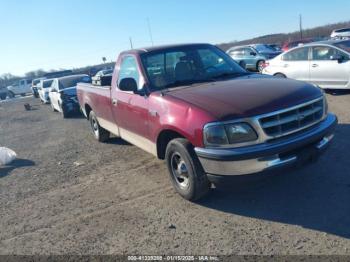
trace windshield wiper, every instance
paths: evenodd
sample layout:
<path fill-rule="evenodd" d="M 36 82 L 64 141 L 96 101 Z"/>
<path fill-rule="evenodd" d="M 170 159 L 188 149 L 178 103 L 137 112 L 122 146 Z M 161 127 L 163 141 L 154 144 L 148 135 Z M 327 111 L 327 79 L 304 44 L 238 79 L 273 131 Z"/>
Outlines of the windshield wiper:
<path fill-rule="evenodd" d="M 215 80 L 211 79 L 202 79 L 200 80 L 188 80 L 180 81 L 176 81 L 172 83 L 165 85 L 164 88 L 172 88 L 184 86 L 191 86 L 191 85 L 199 83 L 212 82 Z"/>
<path fill-rule="evenodd" d="M 229 77 L 237 77 L 245 75 L 250 74 L 249 72 L 239 72 L 241 73 L 235 72 L 225 72 L 220 74 L 219 74 L 212 77 L 212 79 L 224 78 Z"/>

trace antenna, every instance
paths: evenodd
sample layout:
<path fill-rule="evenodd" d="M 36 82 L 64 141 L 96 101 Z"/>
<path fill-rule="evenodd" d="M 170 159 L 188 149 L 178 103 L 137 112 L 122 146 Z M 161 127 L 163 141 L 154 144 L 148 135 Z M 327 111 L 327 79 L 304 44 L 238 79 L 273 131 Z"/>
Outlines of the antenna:
<path fill-rule="evenodd" d="M 300 39 L 303 39 L 302 26 L 302 16 L 300 13 L 299 17 L 299 21 L 300 35 Z"/>
<path fill-rule="evenodd" d="M 154 45 L 152 33 L 150 22 L 149 18 L 147 18 L 147 22 L 149 34 L 152 45 L 153 46 Z"/>
<path fill-rule="evenodd" d="M 129 37 L 130 45 L 131 49 L 133 49 L 133 44 L 132 39 L 133 38 Z"/>

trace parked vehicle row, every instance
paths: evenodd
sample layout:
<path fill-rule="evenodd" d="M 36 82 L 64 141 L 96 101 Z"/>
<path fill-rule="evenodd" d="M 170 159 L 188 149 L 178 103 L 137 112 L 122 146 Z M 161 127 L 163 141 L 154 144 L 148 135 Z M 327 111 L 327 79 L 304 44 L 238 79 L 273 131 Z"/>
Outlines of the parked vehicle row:
<path fill-rule="evenodd" d="M 76 89 L 77 83 L 81 82 L 86 83 L 91 83 L 91 77 L 87 75 L 83 74 L 79 74 L 75 75 L 60 77 L 49 79 L 41 79 L 39 85 L 37 83 L 38 95 L 42 103 L 51 105 L 52 111 L 56 112 L 60 112 L 64 119 L 68 117 L 72 114 L 80 111 L 79 102 L 78 104 Z"/>
<path fill-rule="evenodd" d="M 312 83 L 326 89 L 350 89 L 350 40 L 332 40 L 328 41 L 316 42 L 292 49 L 270 60 L 266 63 L 262 72 L 265 74 L 296 79 Z"/>
<path fill-rule="evenodd" d="M 207 44 L 192 44 L 155 47 L 122 52 L 118 58 L 110 84 L 106 86 L 98 86 L 86 83 L 79 83 L 77 87 L 78 98 L 81 110 L 89 121 L 93 135 L 99 141 L 104 142 L 113 134 L 166 161 L 171 181 L 177 192 L 186 199 L 191 200 L 199 199 L 207 193 L 212 183 L 219 183 L 238 176 L 246 176 L 307 163 L 311 160 L 315 160 L 330 144 L 337 121 L 337 117 L 329 112 L 323 91 L 317 86 L 304 82 L 248 72 L 217 47 Z"/>

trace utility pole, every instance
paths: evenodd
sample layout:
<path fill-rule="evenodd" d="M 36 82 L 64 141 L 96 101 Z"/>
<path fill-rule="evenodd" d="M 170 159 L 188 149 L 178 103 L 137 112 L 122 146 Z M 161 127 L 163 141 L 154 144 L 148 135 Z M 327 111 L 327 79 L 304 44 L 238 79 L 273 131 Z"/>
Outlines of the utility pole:
<path fill-rule="evenodd" d="M 300 35 L 300 39 L 303 39 L 302 26 L 302 16 L 300 13 L 299 17 L 299 21 Z"/>
<path fill-rule="evenodd" d="M 152 46 L 154 45 L 153 39 L 152 32 L 150 24 L 150 22 L 149 18 L 147 18 L 147 22 L 149 34 Z"/>
<path fill-rule="evenodd" d="M 132 39 L 133 38 L 129 37 L 130 45 L 131 49 L 133 49 L 133 44 Z"/>

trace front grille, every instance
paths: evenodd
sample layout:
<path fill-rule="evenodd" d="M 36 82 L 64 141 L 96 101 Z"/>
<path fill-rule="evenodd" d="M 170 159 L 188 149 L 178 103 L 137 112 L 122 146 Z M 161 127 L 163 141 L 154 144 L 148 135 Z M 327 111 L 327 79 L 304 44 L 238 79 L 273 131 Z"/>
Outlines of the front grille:
<path fill-rule="evenodd" d="M 303 129 L 311 126 L 321 121 L 324 114 L 324 101 L 322 97 L 320 99 L 291 108 L 267 115 L 259 118 L 259 122 L 266 135 L 274 138 L 284 136 L 292 133 L 297 132 Z"/>

